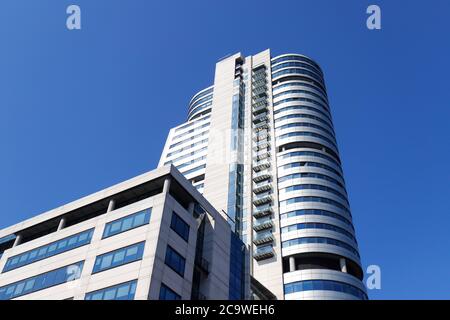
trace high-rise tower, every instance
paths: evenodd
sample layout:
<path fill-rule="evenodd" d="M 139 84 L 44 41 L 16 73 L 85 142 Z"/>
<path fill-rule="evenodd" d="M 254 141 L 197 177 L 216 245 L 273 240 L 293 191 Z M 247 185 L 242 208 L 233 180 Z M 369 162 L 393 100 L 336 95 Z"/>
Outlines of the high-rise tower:
<path fill-rule="evenodd" d="M 216 65 L 214 84 L 196 94 L 190 101 L 187 122 L 170 130 L 159 165 L 174 164 L 228 221 L 235 231 L 250 248 L 251 275 L 280 299 L 367 299 L 366 291 L 362 281 L 363 276 L 353 224 L 322 70 L 317 63 L 305 56 L 297 54 L 285 54 L 271 58 L 270 49 L 246 58 L 239 53 L 221 59 Z"/>

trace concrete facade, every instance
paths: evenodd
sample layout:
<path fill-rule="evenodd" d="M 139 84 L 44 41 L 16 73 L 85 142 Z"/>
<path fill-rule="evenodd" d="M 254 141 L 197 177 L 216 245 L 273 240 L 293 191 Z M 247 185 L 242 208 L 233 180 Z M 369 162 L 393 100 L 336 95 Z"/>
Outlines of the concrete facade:
<path fill-rule="evenodd" d="M 250 275 L 279 299 L 363 299 L 368 298 L 362 282 L 362 269 L 330 110 L 323 72 L 315 61 L 301 54 L 285 54 L 273 57 L 269 49 L 252 56 L 245 56 L 239 53 L 228 56 L 218 61 L 216 65 L 213 85 L 197 93 L 190 101 L 187 122 L 170 130 L 160 161 L 160 166 L 171 163 L 181 171 L 230 224 L 232 228 L 249 248 Z M 236 119 L 236 107 L 240 115 Z"/>
<path fill-rule="evenodd" d="M 0 242 L 2 246 L 0 264 L 0 299 L 67 299 L 82 300 L 86 298 L 86 294 L 131 281 L 136 281 L 135 292 L 132 298 L 136 300 L 159 299 L 162 283 L 173 291 L 182 299 L 230 299 L 230 263 L 232 231 L 225 220 L 173 166 L 166 166 L 134 178 L 35 217 L 0 231 Z M 93 230 L 91 241 L 87 244 L 11 270 L 6 270 L 5 264 L 15 257 L 92 228 Z M 63 267 L 70 266 L 81 261 L 85 262 L 77 279 L 69 281 L 34 292 L 27 293 L 26 288 L 31 282 L 15 287 L 13 292 L 5 292 L 11 284 Z M 146 242 L 141 259 L 96 273 L 93 270 L 96 258 L 106 253 L 141 242 Z M 150 222 L 104 239 L 105 225 L 144 210 L 151 210 Z M 166 251 L 169 245 L 185 259 L 184 275 L 180 275 L 165 263 Z M 188 241 L 181 237 L 170 225 L 174 211 L 189 227 Z M 249 282 L 244 279 L 248 266 L 242 265 L 242 298 L 246 298 L 244 289 L 248 291 Z M 68 226 L 60 228 L 62 219 L 68 220 Z M 242 243 L 241 254 L 246 256 L 245 247 Z M 112 209 L 112 200 L 115 200 L 116 209 Z M 55 231 L 51 224 L 59 225 Z M 22 242 L 15 241 L 22 236 Z M 91 215 L 90 211 L 97 213 Z"/>

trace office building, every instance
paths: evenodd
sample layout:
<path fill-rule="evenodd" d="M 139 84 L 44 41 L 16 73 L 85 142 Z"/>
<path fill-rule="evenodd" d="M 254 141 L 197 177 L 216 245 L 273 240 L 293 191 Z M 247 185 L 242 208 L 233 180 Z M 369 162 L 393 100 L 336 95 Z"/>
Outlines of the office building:
<path fill-rule="evenodd" d="M 213 84 L 194 95 L 189 104 L 186 122 L 170 130 L 160 161 L 159 166 L 174 164 L 228 222 L 233 230 L 250 248 L 250 271 L 253 277 L 279 299 L 367 299 L 366 290 L 362 282 L 363 275 L 353 223 L 322 69 L 310 58 L 297 54 L 285 54 L 273 57 L 269 49 L 252 56 L 244 56 L 239 53 L 225 57 L 216 64 Z"/>
<path fill-rule="evenodd" d="M 249 299 L 248 251 L 237 235 L 233 233 L 228 223 L 173 166 L 165 166 L 113 186 L 29 219 L 0 231 L 0 300 L 21 299 L 128 300 L 165 299 Z"/>

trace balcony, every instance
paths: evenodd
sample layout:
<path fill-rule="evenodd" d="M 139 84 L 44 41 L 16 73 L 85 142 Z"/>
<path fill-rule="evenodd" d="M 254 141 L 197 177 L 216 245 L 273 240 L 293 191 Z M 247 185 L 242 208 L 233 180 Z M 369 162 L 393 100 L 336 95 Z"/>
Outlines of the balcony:
<path fill-rule="evenodd" d="M 271 176 L 270 172 L 265 171 L 261 171 L 255 174 L 254 173 L 253 180 L 255 182 L 259 182 L 271 179 L 272 176 Z"/>
<path fill-rule="evenodd" d="M 267 75 L 266 71 L 264 70 L 265 71 L 260 70 L 262 71 L 255 72 L 252 77 L 255 82 L 262 79 L 266 79 Z"/>
<path fill-rule="evenodd" d="M 268 158 L 270 158 L 270 152 L 269 152 L 265 150 L 263 151 L 257 152 L 254 158 L 253 159 L 254 161 L 258 161 Z"/>
<path fill-rule="evenodd" d="M 253 174 L 253 180 L 254 182 L 258 182 L 270 179 L 271 178 L 271 174 L 270 171 L 266 170 Z"/>
<path fill-rule="evenodd" d="M 268 129 L 269 127 L 268 123 L 266 122 L 261 122 L 257 124 L 255 124 L 254 129 L 257 131 L 265 129 Z"/>
<path fill-rule="evenodd" d="M 265 218 L 256 220 L 253 225 L 253 229 L 258 232 L 259 231 L 265 230 L 273 227 L 274 225 L 272 220 L 270 216 L 266 216 Z"/>
<path fill-rule="evenodd" d="M 267 81 L 266 79 L 262 79 L 262 80 L 255 81 L 252 83 L 253 87 L 252 90 L 258 90 L 263 89 L 267 90 Z"/>
<path fill-rule="evenodd" d="M 258 132 L 253 138 L 254 141 L 258 141 L 266 139 L 269 139 L 270 138 L 269 133 L 267 130 L 262 130 Z"/>
<path fill-rule="evenodd" d="M 272 187 L 269 181 L 264 181 L 261 183 L 255 184 L 253 188 L 253 192 L 256 194 L 262 193 L 263 192 L 268 191 L 272 189 Z"/>
<path fill-rule="evenodd" d="M 274 256 L 275 254 L 272 246 L 270 245 L 271 246 L 266 246 L 257 248 L 253 253 L 253 258 L 258 261 L 268 259 Z"/>
<path fill-rule="evenodd" d="M 256 206 L 262 205 L 267 203 L 271 203 L 273 199 L 271 193 L 267 192 L 265 193 L 259 194 L 255 196 L 253 200 L 253 204 Z"/>
<path fill-rule="evenodd" d="M 267 100 L 263 100 L 265 101 L 261 101 L 253 104 L 253 108 L 255 108 L 265 106 L 266 106 L 267 108 L 268 104 Z"/>
<path fill-rule="evenodd" d="M 253 217 L 257 218 L 257 219 L 265 216 L 270 215 L 273 213 L 273 210 L 271 206 L 270 205 L 266 205 L 264 206 L 260 206 L 255 208 L 253 212 Z"/>
<path fill-rule="evenodd" d="M 253 243 L 256 245 L 260 245 L 273 242 L 274 241 L 274 237 L 272 231 L 263 231 L 265 232 L 256 233 L 256 234 L 253 239 Z"/>
<path fill-rule="evenodd" d="M 266 160 L 264 161 L 259 161 L 254 163 L 253 166 L 253 170 L 256 172 L 258 172 L 262 170 L 266 169 L 270 167 L 270 162 Z"/>
<path fill-rule="evenodd" d="M 254 106 L 253 110 L 253 114 L 255 115 L 259 114 L 263 112 L 266 112 L 268 108 L 268 104 L 266 103 L 263 104 L 258 106 Z"/>
<path fill-rule="evenodd" d="M 264 141 L 261 141 L 255 144 L 254 149 L 258 151 L 266 149 L 270 146 L 269 142 L 266 140 L 262 140 Z"/>
<path fill-rule="evenodd" d="M 267 94 L 267 87 L 265 86 L 258 86 L 258 87 L 253 89 L 252 93 L 256 96 L 263 94 Z"/>
<path fill-rule="evenodd" d="M 267 98 L 266 96 L 256 96 L 258 97 L 253 97 L 253 102 L 255 105 L 261 102 L 266 102 Z"/>
<path fill-rule="evenodd" d="M 269 120 L 268 119 L 268 113 L 262 113 L 258 115 L 253 118 L 253 123 L 256 124 L 261 122 Z"/>

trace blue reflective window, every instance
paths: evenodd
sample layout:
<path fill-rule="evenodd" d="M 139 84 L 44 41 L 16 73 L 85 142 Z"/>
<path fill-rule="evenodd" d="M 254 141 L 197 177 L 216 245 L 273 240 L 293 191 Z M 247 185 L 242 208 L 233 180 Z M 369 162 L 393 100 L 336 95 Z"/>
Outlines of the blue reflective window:
<path fill-rule="evenodd" d="M 168 266 L 180 275 L 180 276 L 184 277 L 185 265 L 185 258 L 183 257 L 171 247 L 167 245 L 165 260 L 165 264 Z"/>
<path fill-rule="evenodd" d="M 331 129 L 332 129 L 331 120 L 330 122 L 326 121 L 319 117 L 312 115 L 308 114 L 296 113 L 297 114 L 292 114 L 280 117 L 275 119 L 275 123 L 277 123 L 284 120 L 296 118 L 306 118 L 315 120 L 320 122 L 326 125 Z M 311 111 L 318 112 L 318 110 L 314 108 L 307 107 L 301 106 L 294 106 L 292 107 L 288 107 L 277 110 L 275 113 L 293 110 L 302 110 L 302 109 Z M 316 110 L 311 110 L 314 109 Z"/>
<path fill-rule="evenodd" d="M 333 194 L 339 197 L 345 201 L 348 205 L 348 201 L 346 196 L 340 192 L 332 188 L 326 186 L 313 184 L 302 184 L 300 185 L 294 185 L 281 189 L 280 188 L 280 192 L 289 192 L 301 190 L 318 190 L 328 192 Z"/>
<path fill-rule="evenodd" d="M 297 238 L 285 241 L 282 242 L 282 248 L 286 248 L 291 246 L 305 244 L 317 243 L 322 244 L 327 244 L 332 245 L 343 248 L 351 252 L 359 258 L 359 254 L 357 250 L 352 246 L 348 244 L 341 241 L 330 238 L 320 237 L 303 237 L 301 238 Z"/>
<path fill-rule="evenodd" d="M 166 284 L 161 283 L 160 293 L 159 296 L 159 300 L 181 300 L 181 296 L 171 289 L 165 285 Z"/>
<path fill-rule="evenodd" d="M 302 197 L 297 197 L 289 199 L 282 201 L 280 201 L 280 206 L 288 205 L 297 203 L 306 202 L 317 202 L 326 203 L 332 205 L 341 209 L 345 211 L 350 215 L 351 215 L 350 210 L 349 212 L 348 208 L 336 201 L 327 198 L 310 196 L 306 196 Z"/>
<path fill-rule="evenodd" d="M 151 208 L 144 210 L 125 217 L 119 219 L 106 224 L 103 235 L 103 239 L 109 237 L 113 236 L 118 234 L 141 226 L 149 223 L 151 215 Z"/>
<path fill-rule="evenodd" d="M 299 209 L 301 210 L 288 211 L 290 212 L 282 213 L 280 216 L 281 219 L 285 219 L 298 216 L 311 215 L 318 215 L 331 217 L 339 220 L 345 223 L 350 227 L 354 229 L 352 224 L 351 221 L 344 217 L 340 215 L 326 210 L 316 209 Z"/>
<path fill-rule="evenodd" d="M 90 243 L 93 235 L 94 229 L 89 229 L 89 230 L 82 232 L 48 244 L 12 257 L 8 258 L 8 259 L 3 270 L 5 272 L 16 269 L 29 264 L 45 259 L 70 250 L 83 246 Z"/>
<path fill-rule="evenodd" d="M 188 241 L 189 237 L 189 231 L 190 229 L 188 224 L 179 216 L 174 212 L 172 214 L 171 224 L 170 226 L 172 230 L 173 230 L 181 237 L 186 241 Z"/>
<path fill-rule="evenodd" d="M 245 255 L 245 246 L 244 244 L 235 233 L 231 233 L 230 254 L 230 264 L 229 287 L 229 300 L 240 300 L 245 298 L 244 289 Z"/>
<path fill-rule="evenodd" d="M 207 150 L 207 147 L 204 147 L 197 150 L 184 155 L 173 159 L 165 162 L 164 165 L 166 165 L 171 164 L 176 162 L 187 158 L 194 155 L 201 153 L 203 151 Z"/>
<path fill-rule="evenodd" d="M 363 300 L 367 300 L 368 298 L 366 293 L 360 289 L 354 286 L 344 283 L 336 281 L 326 280 L 308 280 L 304 281 L 301 281 L 285 284 L 284 287 L 285 294 L 289 294 L 297 292 L 316 290 L 320 290 L 341 292 L 349 294 Z"/>
<path fill-rule="evenodd" d="M 309 222 L 307 223 L 302 223 L 291 225 L 281 228 L 281 233 L 284 233 L 298 230 L 311 229 L 322 229 L 334 231 L 344 235 L 356 242 L 356 240 L 352 233 L 351 233 L 344 229 L 333 225 L 324 223 Z"/>
<path fill-rule="evenodd" d="M 80 278 L 84 262 L 83 261 L 54 270 L 32 277 L 7 285 L 0 288 L 0 300 L 7 300 L 15 298 L 38 291 L 54 286 L 70 281 L 76 280 Z"/>
<path fill-rule="evenodd" d="M 190 149 L 200 145 L 208 142 L 208 139 L 204 139 L 202 140 L 197 142 L 186 146 L 182 148 L 178 149 L 167 154 L 166 157 L 169 157 L 173 155 L 178 154 L 182 152 Z"/>
<path fill-rule="evenodd" d="M 326 100 L 320 95 L 315 93 L 308 90 L 287 90 L 273 95 L 273 99 L 277 98 L 284 95 L 293 94 L 307 94 L 316 97 L 326 104 L 328 104 L 327 100 Z"/>
<path fill-rule="evenodd" d="M 325 91 L 318 85 L 315 85 L 315 81 L 307 81 L 306 79 L 302 79 L 302 81 L 290 82 L 279 85 L 273 88 L 273 93 L 278 92 L 280 89 L 293 86 L 298 86 L 307 87 L 315 90 L 319 92 L 325 97 L 327 97 L 327 95 Z"/>
<path fill-rule="evenodd" d="M 133 300 L 135 295 L 137 280 L 134 280 L 129 282 L 123 283 L 106 288 L 91 292 L 87 293 L 85 296 L 85 300 Z"/>
<path fill-rule="evenodd" d="M 182 174 L 185 175 L 191 174 L 202 169 L 206 168 L 206 164 L 202 165 L 201 165 L 186 171 L 181 171 Z"/>
<path fill-rule="evenodd" d="M 106 253 L 97 257 L 94 266 L 93 270 L 93 274 L 113 268 L 142 259 L 145 243 L 145 242 L 139 243 Z"/>
<path fill-rule="evenodd" d="M 291 137 L 302 136 L 307 136 L 321 139 L 326 141 L 336 147 L 337 147 L 336 143 L 332 140 L 322 135 L 316 133 L 310 132 L 291 132 L 289 133 L 277 136 L 276 138 L 278 139 L 282 139 Z"/>

